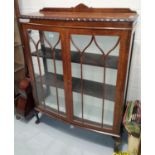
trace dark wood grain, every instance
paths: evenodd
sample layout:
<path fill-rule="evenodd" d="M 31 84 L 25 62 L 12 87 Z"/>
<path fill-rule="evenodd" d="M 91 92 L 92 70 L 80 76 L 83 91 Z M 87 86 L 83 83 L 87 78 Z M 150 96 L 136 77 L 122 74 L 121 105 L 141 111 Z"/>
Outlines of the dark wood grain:
<path fill-rule="evenodd" d="M 105 60 L 101 59 L 101 55 L 100 54 L 86 53 L 83 56 L 83 64 L 91 65 L 96 66 L 104 67 L 110 68 L 117 69 L 118 59 L 118 57 L 116 56 L 108 56 L 106 60 L 106 63 L 104 63 L 104 61 Z M 80 55 L 79 53 L 75 51 L 71 51 L 71 61 L 75 63 L 80 63 Z M 52 56 L 51 54 L 51 50 L 50 48 L 46 48 L 46 53 L 45 51 L 43 55 L 43 53 L 40 49 L 39 54 L 39 56 L 45 58 L 43 57 L 47 58 L 50 58 L 51 60 Z M 56 49 L 55 52 L 55 59 L 60 60 L 62 60 L 62 51 L 60 49 Z M 30 55 L 34 56 L 37 56 L 37 52 L 34 52 Z M 105 66 L 103 65 L 105 64 Z"/>
<path fill-rule="evenodd" d="M 120 58 L 118 66 L 117 78 L 116 91 L 116 97 L 115 101 L 116 103 L 114 113 L 114 125 L 113 127 L 116 133 L 121 134 L 120 132 L 121 122 L 122 124 L 123 112 L 123 107 L 125 96 L 125 88 L 126 90 L 125 86 L 127 78 L 127 68 L 129 64 L 128 65 L 128 61 L 130 58 L 131 46 L 132 44 L 130 43 L 132 39 L 132 32 L 128 31 L 126 31 L 121 35 L 121 39 L 120 50 L 121 50 L 120 54 Z M 129 39 L 124 39 L 127 38 Z"/>
<path fill-rule="evenodd" d="M 130 58 L 130 48 L 133 40 L 132 35 L 135 30 L 135 26 L 137 21 L 137 13 L 129 9 L 123 8 L 114 9 L 110 8 L 91 8 L 81 4 L 71 8 L 44 8 L 38 14 L 23 15 L 18 18 L 23 19 L 30 19 L 28 20 L 22 20 L 20 21 L 24 35 L 23 36 L 26 61 L 29 69 L 29 72 L 33 89 L 37 94 L 36 85 L 34 74 L 32 61 L 31 56 L 37 56 L 35 52 L 31 55 L 27 33 L 29 29 L 35 30 L 46 31 L 59 32 L 61 39 L 61 43 L 62 51 L 56 49 L 55 56 L 56 60 L 61 60 L 63 64 L 63 75 L 57 75 L 57 84 L 58 88 L 63 88 L 65 93 L 65 97 L 66 113 L 65 117 L 63 117 L 57 113 L 52 112 L 52 110 L 41 105 L 38 105 L 37 99 L 35 97 L 36 106 L 36 110 L 44 113 L 50 116 L 64 121 L 70 124 L 76 125 L 80 127 L 101 132 L 106 134 L 115 136 L 116 137 L 120 137 L 122 117 L 123 113 L 123 106 L 124 98 L 125 86 L 126 78 L 128 67 L 127 63 Z M 78 53 L 74 51 L 70 52 L 70 34 L 94 35 L 119 36 L 120 40 L 120 46 L 119 59 L 116 57 L 109 56 L 106 63 L 102 60 L 100 55 L 87 53 L 84 57 L 84 64 L 95 66 L 105 67 L 116 69 L 118 70 L 117 74 L 117 78 L 116 87 L 110 85 L 102 85 L 103 84 L 87 80 L 83 80 L 83 84 L 84 88 L 82 93 L 80 90 L 80 79 L 72 77 L 71 63 L 80 63 L 80 58 Z M 106 94 L 104 98 L 109 100 L 114 101 L 115 105 L 114 110 L 114 122 L 112 128 L 106 128 L 106 126 L 98 126 L 91 122 L 84 123 L 82 120 L 76 121 L 73 117 L 73 92 L 81 93 L 96 97 L 102 98 L 103 94 L 103 86 L 105 87 Z M 47 75 L 43 77 L 44 83 L 48 85 L 55 86 L 53 75 L 44 74 Z M 50 51 L 47 48 L 45 56 L 42 55 L 41 51 L 39 51 L 39 57 L 49 58 L 51 59 Z"/>
<path fill-rule="evenodd" d="M 94 21 L 105 22 L 117 22 L 115 21 L 121 22 L 125 22 L 123 21 L 129 22 L 133 22 L 137 19 L 137 15 L 136 12 L 129 9 L 120 9 L 122 8 L 116 9 L 112 8 L 114 9 L 109 8 L 107 9 L 99 8 L 101 9 L 93 8 L 89 8 L 85 5 L 84 4 L 80 4 L 74 8 L 45 8 L 36 13 L 31 14 L 27 15 L 21 15 L 21 18 L 37 19 L 38 21 L 39 19 L 46 20 L 51 20 L 70 21 L 79 21 L 90 22 Z"/>
<path fill-rule="evenodd" d="M 52 11 L 56 12 L 54 11 L 60 12 L 64 11 L 69 12 L 99 12 L 110 13 L 108 12 L 115 13 L 135 13 L 137 12 L 130 10 L 132 9 L 126 8 L 95 8 L 89 7 L 86 5 L 82 3 L 78 4 L 77 6 L 69 8 L 57 8 L 47 7 L 40 10 L 40 12 L 54 12 Z"/>

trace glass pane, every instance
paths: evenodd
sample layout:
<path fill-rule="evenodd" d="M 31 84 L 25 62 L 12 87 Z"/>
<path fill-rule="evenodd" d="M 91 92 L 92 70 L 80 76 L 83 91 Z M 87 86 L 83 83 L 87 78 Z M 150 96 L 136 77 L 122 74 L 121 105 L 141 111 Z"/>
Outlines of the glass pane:
<path fill-rule="evenodd" d="M 104 124 L 107 124 L 112 126 L 113 124 L 113 120 L 114 106 L 114 102 L 107 100 L 105 100 L 104 103 L 104 113 L 103 120 Z"/>
<path fill-rule="evenodd" d="M 88 35 L 71 35 L 71 57 L 72 77 L 73 105 L 73 111 L 74 119 L 80 119 L 84 121 L 84 123 L 90 123 L 96 126 L 104 127 L 104 125 L 108 125 L 110 128 L 113 124 L 113 117 L 114 111 L 115 95 L 117 76 L 117 70 L 119 51 L 119 38 L 118 36 Z"/>
<path fill-rule="evenodd" d="M 102 100 L 98 98 L 87 95 L 84 95 L 84 104 L 85 102 L 83 109 L 84 113 L 83 116 L 85 120 L 89 120 L 94 122 L 101 123 L 102 121 Z M 80 93 L 77 93 L 73 92 L 74 104 L 73 103 L 74 110 L 73 108 L 74 112 L 74 116 L 81 118 L 82 118 L 82 105 L 78 103 L 81 101 L 79 100 L 81 97 Z M 98 104 L 93 104 L 96 103 Z"/>
<path fill-rule="evenodd" d="M 62 56 L 61 45 L 60 34 L 56 32 L 39 31 L 35 30 L 30 30 L 29 33 L 30 46 L 32 58 L 34 72 L 36 83 L 38 100 L 39 104 L 44 105 L 44 106 L 49 108 L 54 112 L 63 115 L 66 111 L 65 103 L 64 88 L 63 71 Z"/>

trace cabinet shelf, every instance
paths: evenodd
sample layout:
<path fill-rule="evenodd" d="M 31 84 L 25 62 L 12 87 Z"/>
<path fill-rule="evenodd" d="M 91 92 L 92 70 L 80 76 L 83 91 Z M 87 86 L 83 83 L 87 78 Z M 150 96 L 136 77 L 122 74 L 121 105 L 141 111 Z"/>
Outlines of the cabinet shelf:
<path fill-rule="evenodd" d="M 106 99 L 112 101 L 114 101 L 115 97 L 115 86 L 110 85 L 106 84 L 104 84 L 97 82 L 87 80 L 83 80 L 83 93 L 87 95 L 93 96 L 99 98 L 103 98 L 103 86 L 105 90 L 104 99 Z M 43 83 L 47 85 L 56 86 L 56 84 L 54 80 L 54 73 L 45 73 L 47 74 L 42 77 L 43 81 Z M 72 80 L 72 90 L 75 92 L 81 93 L 81 80 L 78 78 L 73 77 Z M 63 90 L 64 86 L 63 76 L 58 74 L 56 75 L 57 77 L 57 86 L 58 88 L 62 88 Z M 39 80 L 39 76 L 37 79 L 37 83 Z"/>
<path fill-rule="evenodd" d="M 86 53 L 85 53 L 83 57 L 83 64 L 91 65 L 96 66 L 104 67 L 104 62 L 102 58 L 101 60 L 101 56 L 100 54 Z M 106 62 L 105 67 L 116 69 L 117 69 L 118 59 L 118 57 L 116 56 L 108 56 Z M 75 63 L 80 63 L 80 55 L 79 53 L 75 51 L 71 51 L 71 61 Z M 50 48 L 46 48 L 45 56 L 41 50 L 40 49 L 38 53 L 39 57 L 52 58 L 51 50 Z M 55 59 L 58 60 L 62 60 L 62 58 L 61 53 L 62 53 L 60 49 L 56 49 L 55 52 Z M 37 56 L 37 52 L 34 52 L 30 54 L 33 56 Z"/>

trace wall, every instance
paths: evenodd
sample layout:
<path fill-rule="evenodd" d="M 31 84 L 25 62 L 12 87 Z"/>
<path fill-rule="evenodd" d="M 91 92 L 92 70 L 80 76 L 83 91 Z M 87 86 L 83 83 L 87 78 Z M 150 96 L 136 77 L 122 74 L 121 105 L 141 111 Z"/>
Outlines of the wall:
<path fill-rule="evenodd" d="M 140 16 L 140 0 L 62 0 L 19 0 L 20 8 L 22 13 L 28 13 L 37 11 L 40 9 L 44 7 L 72 7 L 80 3 L 83 3 L 91 7 L 112 7 L 117 8 L 128 7 L 132 9 L 137 11 L 139 14 Z M 140 17 L 139 17 L 137 26 L 135 39 L 133 55 L 131 68 L 130 79 L 128 95 L 128 99 L 131 100 L 140 99 L 141 97 L 141 64 L 140 60 L 141 56 L 140 47 L 141 42 L 140 37 Z"/>

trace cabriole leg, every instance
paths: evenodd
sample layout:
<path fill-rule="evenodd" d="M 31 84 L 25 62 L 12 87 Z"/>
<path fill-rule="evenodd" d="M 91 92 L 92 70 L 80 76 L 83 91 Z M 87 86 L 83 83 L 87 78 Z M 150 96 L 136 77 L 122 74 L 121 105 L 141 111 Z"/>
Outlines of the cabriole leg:
<path fill-rule="evenodd" d="M 114 152 L 119 152 L 121 145 L 121 138 L 117 137 L 113 137 L 114 141 Z"/>
<path fill-rule="evenodd" d="M 40 123 L 40 120 L 38 115 L 38 111 L 34 110 L 34 113 L 36 117 L 36 119 L 35 123 L 38 124 Z"/>

